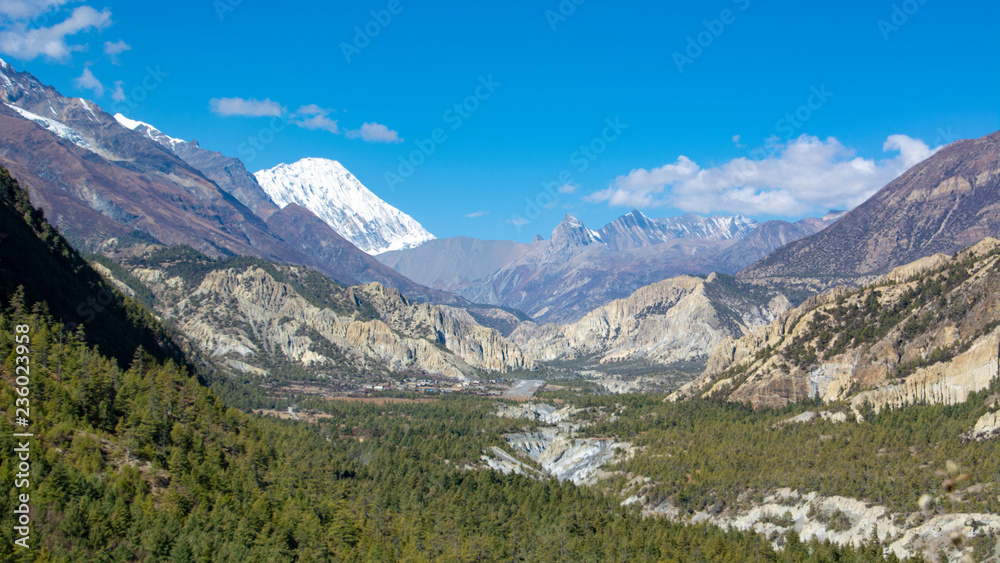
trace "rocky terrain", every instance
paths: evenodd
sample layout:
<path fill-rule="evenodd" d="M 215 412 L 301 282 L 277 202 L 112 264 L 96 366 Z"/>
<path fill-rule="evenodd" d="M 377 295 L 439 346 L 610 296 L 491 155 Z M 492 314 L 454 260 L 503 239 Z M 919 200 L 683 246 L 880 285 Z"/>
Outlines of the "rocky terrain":
<path fill-rule="evenodd" d="M 412 302 L 395 290 L 376 283 L 353 287 L 338 286 L 316 273 L 297 266 L 278 266 L 261 261 L 239 259 L 218 263 L 196 255 L 176 256 L 176 251 L 150 249 L 132 258 L 121 258 L 135 278 L 151 290 L 157 311 L 177 326 L 205 355 L 232 370 L 266 379 L 267 375 L 294 374 L 327 378 L 381 376 L 392 373 L 426 373 L 461 379 L 476 379 L 478 373 L 531 369 L 533 362 L 494 329 L 481 326 L 463 309 Z"/>
<path fill-rule="evenodd" d="M 578 485 L 593 485 L 611 475 L 601 469 L 605 465 L 627 458 L 632 452 L 631 443 L 617 441 L 611 438 L 589 438 L 575 437 L 581 423 L 573 422 L 580 409 L 558 408 L 550 405 L 531 403 L 514 407 L 502 405 L 498 408 L 497 416 L 534 420 L 554 426 L 536 428 L 530 431 L 503 435 L 505 440 L 516 455 L 512 455 L 496 447 L 484 453 L 482 459 L 490 468 L 506 473 L 515 473 L 540 478 L 546 475 L 555 477 L 561 481 L 568 480 Z"/>
<path fill-rule="evenodd" d="M 563 361 L 586 357 L 594 357 L 603 363 L 642 359 L 663 365 L 704 360 L 708 353 L 726 338 L 739 337 L 750 332 L 751 328 L 768 323 L 791 307 L 784 295 L 751 286 L 746 288 L 737 287 L 733 278 L 714 275 L 703 278 L 683 276 L 662 281 L 640 289 L 627 298 L 614 301 L 591 312 L 577 322 L 565 325 L 524 323 L 510 337 L 530 355 L 541 361 Z"/>
<path fill-rule="evenodd" d="M 492 372 L 505 372 L 513 370 L 532 370 L 535 366 L 533 360 L 524 354 L 521 349 L 496 330 L 480 325 L 468 310 L 444 305 L 411 302 L 397 290 L 374 283 L 351 289 L 374 307 L 383 321 L 400 333 L 413 335 L 440 344 L 477 369 Z M 520 320 L 512 314 L 499 310 L 491 310 L 496 319 L 510 323 L 516 323 Z"/>
<path fill-rule="evenodd" d="M 1000 327 L 1000 241 L 989 238 L 952 256 L 936 255 L 897 268 L 873 284 L 854 291 L 843 287 L 817 296 L 744 337 L 723 342 L 712 351 L 704 377 L 683 393 L 721 393 L 733 400 L 760 406 L 780 406 L 800 399 L 850 400 L 856 409 L 868 403 L 877 410 L 885 406 L 894 407 L 917 402 L 953 404 L 963 402 L 970 392 L 985 389 L 997 375 Z"/>
<path fill-rule="evenodd" d="M 846 545 L 860 546 L 874 535 L 886 546 L 887 551 L 902 559 L 945 552 L 951 562 L 961 562 L 965 551 L 952 546 L 952 535 L 957 534 L 966 540 L 978 537 L 990 538 L 1000 533 L 1000 515 L 979 513 L 952 513 L 923 515 L 918 511 L 908 514 L 893 513 L 883 506 L 841 496 L 825 496 L 812 492 L 804 494 L 784 487 L 764 496 L 758 501 L 748 500 L 745 507 L 719 515 L 701 512 L 685 516 L 668 502 L 644 506 L 643 513 L 691 523 L 711 523 L 727 529 L 751 530 L 772 539 L 777 547 L 782 545 L 784 535 L 794 530 L 802 540 L 816 539 Z M 999 544 L 995 555 L 1000 556 Z"/>
<path fill-rule="evenodd" d="M 113 117 L 124 127 L 141 134 L 162 146 L 202 173 L 224 191 L 231 195 L 265 221 L 270 215 L 279 209 L 264 191 L 255 178 L 239 159 L 225 156 L 220 153 L 202 148 L 196 140 L 187 141 L 167 135 L 150 124 L 130 119 L 119 113 Z"/>

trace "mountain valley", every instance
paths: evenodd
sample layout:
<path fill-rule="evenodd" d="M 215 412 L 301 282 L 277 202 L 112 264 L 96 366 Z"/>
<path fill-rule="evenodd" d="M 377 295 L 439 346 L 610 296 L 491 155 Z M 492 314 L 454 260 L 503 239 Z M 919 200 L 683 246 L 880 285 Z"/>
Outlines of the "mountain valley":
<path fill-rule="evenodd" d="M 251 173 L 243 162 L 55 89 L 0 60 L 0 362 L 1 443 L 10 451 L 31 438 L 32 553 L 15 549 L 17 457 L 0 457 L 0 478 L 12 491 L 1 512 L 3 561 L 887 561 L 1000 561 L 1000 420 L 1000 132 L 947 144 L 904 172 L 855 208 L 790 222 L 720 214 L 651 218 L 637 208 L 595 230 L 568 213 L 549 235 L 529 243 L 458 236 L 437 239 L 415 219 L 375 195 L 338 160 L 310 156 Z M 351 142 L 403 143 L 397 132 L 367 121 L 358 131 L 319 121 Z M 255 108 L 299 119 L 319 106 L 289 109 L 265 99 Z M 671 165 L 637 176 L 683 172 Z M 30 401 L 34 417 L 14 413 Z"/>

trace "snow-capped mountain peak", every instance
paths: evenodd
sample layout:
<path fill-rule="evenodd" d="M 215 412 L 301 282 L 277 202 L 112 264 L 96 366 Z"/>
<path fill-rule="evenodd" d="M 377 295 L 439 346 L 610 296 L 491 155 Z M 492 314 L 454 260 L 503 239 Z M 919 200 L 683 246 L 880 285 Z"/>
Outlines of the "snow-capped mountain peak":
<path fill-rule="evenodd" d="M 184 140 L 172 137 L 163 133 L 159 130 L 151 125 L 137 120 L 130 119 L 120 113 L 116 113 L 114 117 L 119 124 L 126 128 L 142 134 L 154 141 L 162 145 L 168 145 L 172 150 L 178 145 L 186 142 Z"/>
<path fill-rule="evenodd" d="M 295 203 L 313 212 L 332 228 L 363 251 L 373 255 L 388 251 L 410 248 L 435 238 L 411 217 L 385 202 L 369 190 L 338 161 L 320 158 L 305 158 L 291 164 L 281 164 L 273 168 L 256 172 L 255 177 L 268 195 L 280 208 Z"/>
<path fill-rule="evenodd" d="M 586 246 L 592 244 L 603 244 L 604 242 L 600 233 L 592 229 L 587 228 L 582 221 L 571 215 L 567 214 L 554 230 L 550 238 L 550 241 L 553 247 L 576 246 Z"/>

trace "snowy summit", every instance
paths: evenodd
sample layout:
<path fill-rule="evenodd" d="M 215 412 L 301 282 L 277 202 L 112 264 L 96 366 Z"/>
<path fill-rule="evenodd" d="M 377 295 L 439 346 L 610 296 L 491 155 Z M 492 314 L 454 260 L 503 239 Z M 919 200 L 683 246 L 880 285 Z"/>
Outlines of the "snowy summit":
<path fill-rule="evenodd" d="M 337 232 L 365 252 L 374 255 L 389 251 L 411 248 L 436 238 L 411 217 L 385 202 L 369 190 L 337 161 L 319 158 L 306 158 L 291 164 L 281 164 L 273 168 L 256 172 L 255 176 L 261 186 L 277 206 L 282 207 L 295 203 L 313 212 Z"/>
<path fill-rule="evenodd" d="M 165 145 L 172 150 L 176 149 L 177 145 L 185 143 L 186 141 L 166 135 L 156 128 L 149 124 L 139 121 L 130 119 L 120 113 L 116 113 L 114 117 L 119 124 L 128 129 L 141 133 L 155 142 Z"/>

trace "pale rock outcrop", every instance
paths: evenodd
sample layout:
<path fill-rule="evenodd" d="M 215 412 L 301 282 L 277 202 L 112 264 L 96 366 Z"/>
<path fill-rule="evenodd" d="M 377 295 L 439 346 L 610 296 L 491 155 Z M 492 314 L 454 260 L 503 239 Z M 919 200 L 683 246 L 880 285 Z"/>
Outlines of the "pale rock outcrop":
<path fill-rule="evenodd" d="M 509 337 L 529 355 L 541 361 L 553 361 L 595 356 L 603 363 L 641 359 L 663 364 L 700 359 L 727 338 L 748 333 L 749 327 L 769 322 L 789 307 L 787 298 L 775 296 L 766 307 L 742 302 L 738 321 L 722 315 L 718 306 L 708 295 L 706 284 L 716 281 L 712 275 L 707 279 L 690 276 L 679 276 L 643 287 L 627 298 L 616 300 L 594 310 L 575 323 L 564 325 L 524 323 Z"/>
<path fill-rule="evenodd" d="M 461 359 L 423 339 L 407 337 L 380 320 L 363 321 L 339 315 L 333 311 L 316 307 L 297 294 L 291 286 L 276 281 L 261 268 L 250 268 L 242 272 L 233 269 L 211 272 L 194 291 L 167 311 L 167 316 L 173 318 L 181 330 L 212 356 L 240 355 L 242 361 L 248 363 L 253 355 L 261 353 L 279 353 L 304 365 L 333 365 L 336 360 L 316 350 L 323 349 L 314 339 L 315 333 L 347 355 L 363 363 L 366 357 L 376 359 L 395 371 L 416 370 L 458 378 L 466 378 L 472 376 L 472 369 Z"/>
<path fill-rule="evenodd" d="M 798 415 L 778 422 L 773 426 L 776 428 L 790 424 L 807 423 L 814 420 L 818 417 L 822 420 L 837 423 L 845 422 L 849 419 L 847 413 L 843 412 L 839 412 L 821 411 L 817 413 L 816 411 L 807 411 Z"/>
<path fill-rule="evenodd" d="M 505 474 L 512 474 L 523 475 L 539 479 L 544 479 L 547 475 L 531 467 L 505 451 L 498 447 L 494 446 L 490 448 L 491 455 L 482 454 L 481 460 L 486 463 L 487 467 Z"/>
<path fill-rule="evenodd" d="M 503 437 L 515 451 L 522 452 L 536 462 L 548 473 L 561 481 L 569 480 L 578 485 L 585 484 L 594 484 L 606 475 L 599 468 L 626 455 L 631 451 L 631 443 L 619 442 L 609 438 L 574 438 L 571 432 L 558 428 L 543 428 L 533 432 L 508 434 Z"/>
<path fill-rule="evenodd" d="M 601 469 L 605 465 L 629 457 L 635 453 L 631 443 L 617 441 L 611 438 L 576 438 L 575 434 L 581 424 L 573 420 L 573 416 L 583 410 L 566 407 L 559 409 L 551 405 L 527 403 L 516 405 L 499 405 L 495 415 L 510 418 L 523 418 L 556 425 L 517 433 L 505 434 L 504 438 L 513 451 L 534 461 L 548 475 L 555 477 L 561 481 L 568 480 L 577 485 L 592 485 L 611 475 Z M 512 472 L 536 477 L 538 472 L 494 446 L 490 457 L 486 451 L 482 457 L 488 466 L 506 473 Z"/>
<path fill-rule="evenodd" d="M 900 558 L 905 558 L 937 554 L 939 549 L 944 549 L 952 562 L 959 562 L 962 552 L 949 546 L 949 537 L 952 532 L 958 532 L 968 539 L 978 535 L 994 536 L 1000 532 L 1000 515 L 971 513 L 943 514 L 934 516 L 919 525 L 907 524 L 914 520 L 909 515 L 892 513 L 885 507 L 846 497 L 818 495 L 815 491 L 805 494 L 783 487 L 766 496 L 760 504 L 717 515 L 701 512 L 690 515 L 683 514 L 668 501 L 643 508 L 643 514 L 661 516 L 674 521 L 689 523 L 710 523 L 724 528 L 751 531 L 767 536 L 782 535 L 794 529 L 803 541 L 815 539 L 842 545 L 859 546 L 876 534 L 887 550 Z"/>
<path fill-rule="evenodd" d="M 969 432 L 963 435 L 963 438 L 967 440 L 974 440 L 978 441 L 990 439 L 1000 436 L 1000 411 L 995 412 L 989 412 L 983 415 L 977 422 L 973 429 Z"/>
<path fill-rule="evenodd" d="M 404 333 L 430 339 L 440 344 L 461 358 L 472 367 L 486 371 L 503 372 L 514 370 L 529 370 L 534 368 L 534 361 L 525 355 L 519 347 L 505 338 L 496 330 L 479 325 L 467 311 L 454 307 L 424 303 L 412 303 L 397 290 L 377 283 L 372 283 L 351 289 L 365 297 L 375 308 L 383 320 L 394 329 Z"/>
<path fill-rule="evenodd" d="M 920 402 L 953 404 L 964 401 L 970 393 L 986 389 L 998 375 L 1000 304 L 996 297 L 1000 288 L 998 240 L 989 238 L 950 257 L 936 254 L 896 268 L 873 285 L 856 291 L 838 288 L 812 298 L 742 338 L 723 340 L 710 354 L 702 377 L 676 391 L 668 401 L 708 393 L 724 393 L 729 399 L 758 406 L 775 407 L 806 398 L 818 398 L 825 401 L 850 400 L 857 416 L 865 403 L 878 409 Z M 881 310 L 903 312 L 884 327 L 876 327 Z M 872 339 L 868 326 L 883 330 Z"/>
<path fill-rule="evenodd" d="M 525 403 L 510 405 L 502 404 L 497 407 L 496 415 L 505 418 L 525 418 L 531 420 L 537 420 L 549 424 L 557 424 L 569 421 L 572 416 L 582 411 L 582 409 L 567 406 L 560 408 L 547 404 Z"/>
<path fill-rule="evenodd" d="M 966 351 L 948 362 L 943 362 L 919 369 L 899 383 L 889 383 L 868 391 L 861 392 L 850 400 L 855 409 L 866 402 L 872 405 L 877 411 L 884 407 L 896 407 L 919 402 L 931 404 L 955 404 L 964 403 L 970 393 L 988 388 L 990 384 L 998 375 L 998 349 L 1000 349 L 1000 327 L 978 340 Z"/>

